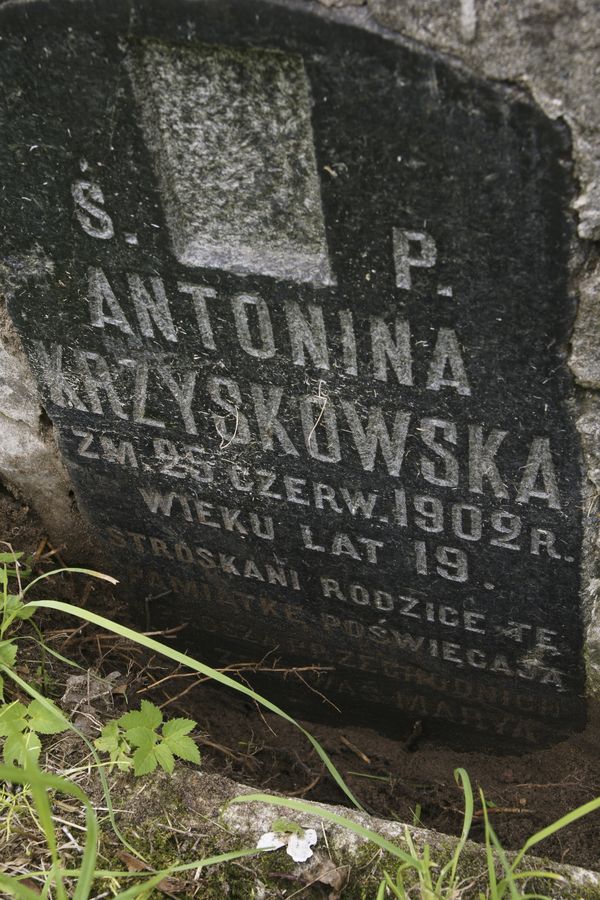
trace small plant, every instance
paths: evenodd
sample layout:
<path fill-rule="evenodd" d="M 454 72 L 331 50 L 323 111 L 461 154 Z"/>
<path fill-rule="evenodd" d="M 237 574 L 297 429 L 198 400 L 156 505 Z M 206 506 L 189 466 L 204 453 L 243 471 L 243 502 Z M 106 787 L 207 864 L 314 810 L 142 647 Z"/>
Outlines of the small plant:
<path fill-rule="evenodd" d="M 22 580 L 27 579 L 31 573 L 30 566 L 20 563 L 24 553 L 0 552 L 0 588 L 1 592 L 0 627 L 0 665 L 12 669 L 15 665 L 18 647 L 14 639 L 5 637 L 15 621 L 20 621 L 30 618 L 35 611 L 25 607 L 22 590 Z M 18 587 L 18 593 L 9 592 L 10 579 L 16 579 Z M 0 675 L 0 701 L 4 696 L 4 679 Z"/>
<path fill-rule="evenodd" d="M 109 755 L 111 769 L 115 766 L 121 770 L 127 770 L 133 766 L 133 771 L 136 776 L 146 775 L 152 772 L 159 766 L 169 774 L 173 772 L 176 757 L 196 764 L 200 764 L 200 754 L 197 746 L 188 735 L 198 724 L 191 719 L 177 718 L 164 722 L 161 710 L 151 702 L 143 700 L 139 711 L 127 712 L 118 719 L 110 721 L 103 727 L 100 737 L 94 741 L 96 748 Z"/>
<path fill-rule="evenodd" d="M 115 834 L 128 849 L 136 853 L 117 829 L 103 765 L 90 742 L 72 724 L 58 707 L 19 674 L 15 667 L 21 638 L 17 627 L 36 612 L 36 605 L 27 603 L 25 597 L 29 589 L 39 581 L 54 575 L 71 572 L 97 577 L 115 584 L 115 579 L 91 570 L 76 568 L 61 569 L 45 573 L 30 581 L 31 569 L 20 562 L 23 553 L 0 553 L 0 702 L 4 699 L 5 677 L 32 698 L 28 704 L 17 700 L 0 703 L 0 738 L 4 762 L 0 767 L 0 778 L 8 785 L 21 785 L 25 808 L 36 814 L 35 825 L 43 832 L 52 863 L 48 870 L 37 873 L 44 881 L 43 895 L 65 900 L 70 896 L 77 900 L 87 900 L 92 894 L 92 883 L 100 877 L 134 878 L 141 883 L 115 895 L 120 900 L 138 900 L 142 897 L 149 897 L 167 875 L 191 871 L 256 854 L 256 849 L 236 850 L 155 872 L 149 866 L 147 872 L 115 873 L 96 868 L 100 832 L 97 815 L 87 795 L 70 780 L 43 772 L 39 766 L 41 747 L 40 735 L 58 734 L 71 729 L 84 741 L 95 757 L 111 823 Z M 99 750 L 109 754 L 110 768 L 131 769 L 138 775 L 150 773 L 159 765 L 167 772 L 173 772 L 175 757 L 197 763 L 201 762 L 199 750 L 189 734 L 197 725 L 193 720 L 178 718 L 164 722 L 161 710 L 150 701 L 142 701 L 141 710 L 129 712 L 104 726 L 96 743 Z M 86 809 L 86 838 L 79 869 L 65 870 L 61 861 L 51 806 L 54 793 L 71 796 Z M 4 895 L 30 900 L 41 895 L 25 885 L 28 875 L 10 876 L 0 871 L 0 886 Z M 70 662 L 45 645 L 39 628 L 32 622 L 42 657 L 46 651 L 66 662 Z M 67 893 L 65 878 L 75 879 L 74 893 Z M 16 579 L 17 591 L 10 588 Z"/>
<path fill-rule="evenodd" d="M 39 758 L 41 747 L 39 735 L 57 734 L 67 730 L 68 726 L 59 710 L 48 699 L 45 704 L 34 699 L 27 706 L 19 701 L 1 704 L 0 709 L 0 736 L 4 738 L 3 757 L 5 764 L 10 766 L 15 763 L 22 766 Z"/>

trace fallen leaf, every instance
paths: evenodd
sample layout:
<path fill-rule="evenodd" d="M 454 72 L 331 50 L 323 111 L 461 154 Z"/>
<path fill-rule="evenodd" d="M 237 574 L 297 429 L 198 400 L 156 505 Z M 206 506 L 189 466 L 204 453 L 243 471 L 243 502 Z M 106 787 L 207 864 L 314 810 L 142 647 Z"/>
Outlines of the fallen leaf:
<path fill-rule="evenodd" d="M 330 886 L 339 894 L 345 885 L 349 874 L 349 866 L 336 866 L 328 859 L 318 874 L 317 879 L 320 883 L 326 884 Z"/>
<path fill-rule="evenodd" d="M 150 868 L 145 862 L 124 851 L 117 850 L 116 854 L 127 867 L 129 872 L 138 871 L 148 871 Z"/>
<path fill-rule="evenodd" d="M 125 864 L 130 872 L 153 871 L 151 867 L 138 858 L 124 851 L 117 851 L 117 855 Z M 168 896 L 175 896 L 175 892 L 179 893 L 186 887 L 185 883 L 175 878 L 165 877 L 156 887 Z"/>
<path fill-rule="evenodd" d="M 336 866 L 326 853 L 316 850 L 312 859 L 302 870 L 302 879 L 306 885 L 318 883 L 329 886 L 332 889 L 328 896 L 330 900 L 338 900 L 348 880 L 350 869 L 349 865 Z"/>

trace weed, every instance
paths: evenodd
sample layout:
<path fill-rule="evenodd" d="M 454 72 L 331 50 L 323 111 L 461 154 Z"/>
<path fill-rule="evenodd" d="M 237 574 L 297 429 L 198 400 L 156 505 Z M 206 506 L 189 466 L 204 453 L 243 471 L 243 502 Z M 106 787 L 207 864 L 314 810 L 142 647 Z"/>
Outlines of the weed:
<path fill-rule="evenodd" d="M 17 764 L 23 766 L 30 760 L 38 761 L 41 749 L 40 734 L 47 735 L 63 732 L 68 728 L 60 711 L 49 700 L 44 705 L 38 700 L 33 700 L 26 706 L 18 701 L 1 704 L 0 709 L 0 736 L 4 737 L 3 756 L 6 765 Z"/>
<path fill-rule="evenodd" d="M 55 600 L 41 600 L 28 603 L 26 608 L 41 609 L 51 609 L 63 612 L 97 625 L 121 637 L 132 641 L 185 667 L 201 674 L 248 697 L 258 704 L 277 715 L 297 728 L 309 741 L 325 765 L 336 784 L 357 809 L 362 810 L 361 805 L 350 789 L 326 752 L 316 738 L 291 716 L 278 706 L 256 692 L 246 685 L 203 663 L 154 639 L 88 610 Z M 47 574 L 50 575 L 65 571 L 87 571 L 79 569 L 63 569 Z"/>
<path fill-rule="evenodd" d="M 158 765 L 169 774 L 174 771 L 174 756 L 196 764 L 200 764 L 200 753 L 194 741 L 186 735 L 195 728 L 197 723 L 192 720 L 181 718 L 172 719 L 164 724 L 161 710 L 151 702 L 142 699 L 140 710 L 129 712 L 104 726 L 100 737 L 93 742 L 99 750 L 109 753 L 111 767 L 116 764 L 121 771 L 133 767 L 133 771 L 136 776 L 148 774 L 154 771 Z M 131 746 L 137 748 L 132 754 Z M 158 731 L 162 724 L 162 731 Z"/>

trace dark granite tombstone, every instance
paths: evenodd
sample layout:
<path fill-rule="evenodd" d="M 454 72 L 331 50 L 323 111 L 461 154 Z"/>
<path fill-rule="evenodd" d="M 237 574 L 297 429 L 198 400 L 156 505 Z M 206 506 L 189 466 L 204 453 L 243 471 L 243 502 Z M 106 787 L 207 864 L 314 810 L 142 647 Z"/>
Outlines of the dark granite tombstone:
<path fill-rule="evenodd" d="M 581 726 L 583 679 L 580 601 L 581 465 L 564 356 L 574 307 L 567 294 L 570 177 L 568 137 L 524 97 L 498 84 L 488 84 L 370 24 L 362 11 L 342 14 L 293 0 L 95 0 L 7 3 L 0 8 L 0 141 L 2 253 L 11 308 L 59 439 L 81 509 L 98 533 L 109 571 L 121 575 L 152 628 L 188 623 L 181 639 L 190 651 L 213 662 L 256 659 L 329 667 L 316 686 L 342 709 L 340 717 L 304 688 L 305 712 L 401 729 L 416 718 L 442 723 L 445 733 L 521 745 Z"/>

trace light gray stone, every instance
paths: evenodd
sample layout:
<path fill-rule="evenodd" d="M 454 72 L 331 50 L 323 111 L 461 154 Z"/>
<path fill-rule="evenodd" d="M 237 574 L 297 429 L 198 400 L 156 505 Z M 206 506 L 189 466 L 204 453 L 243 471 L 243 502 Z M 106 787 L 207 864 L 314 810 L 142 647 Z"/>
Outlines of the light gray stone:
<path fill-rule="evenodd" d="M 595 259 L 589 267 L 578 280 L 579 302 L 577 320 L 577 326 L 574 332 L 570 360 L 570 365 L 575 378 L 582 387 L 591 388 L 596 390 L 600 389 L 600 335 L 599 331 L 600 305 L 600 261 Z"/>
<path fill-rule="evenodd" d="M 310 118 L 310 92 L 302 60 L 297 56 L 261 50 L 236 51 L 224 48 L 185 48 L 147 42 L 131 58 L 130 72 L 141 109 L 146 141 L 153 151 L 155 167 L 161 183 L 174 256 L 185 266 L 226 269 L 239 274 L 257 273 L 294 281 L 326 285 L 332 284 Z"/>
<path fill-rule="evenodd" d="M 262 835 L 271 831 L 275 820 L 281 818 L 296 823 L 303 829 L 313 828 L 317 835 L 313 859 L 293 865 L 291 873 L 300 886 L 317 881 L 324 872 L 342 871 L 348 882 L 341 896 L 363 896 L 367 882 L 378 881 L 384 868 L 395 875 L 398 861 L 342 824 L 332 822 L 325 817 L 329 814 L 340 817 L 374 833 L 408 852 L 407 834 L 422 859 L 424 847 L 428 847 L 438 875 L 445 864 L 449 863 L 457 846 L 458 838 L 433 831 L 379 818 L 344 807 L 307 802 L 305 812 L 258 802 L 231 803 L 237 797 L 257 792 L 222 776 L 177 767 L 172 777 L 158 773 L 150 783 L 140 788 L 130 777 L 122 779 L 119 787 L 127 820 L 159 830 L 166 800 L 179 799 L 181 828 L 193 838 L 198 832 L 203 840 L 203 855 L 255 847 Z M 527 881 L 530 897 L 536 887 L 545 895 L 566 900 L 600 896 L 600 875 L 594 871 L 526 856 L 520 870 L 552 870 L 561 880 Z M 468 840 L 460 856 L 457 873 L 461 891 L 454 896 L 472 897 L 487 889 L 487 860 L 484 846 Z M 268 880 L 270 872 L 281 872 L 283 862 L 290 863 L 284 849 L 243 860 L 248 872 L 255 873 L 254 896 L 268 897 L 260 878 Z M 410 896 L 421 896 L 408 872 L 407 884 Z M 204 885 L 206 896 L 210 896 L 210 873 Z M 513 853 L 507 853 L 509 861 L 515 858 Z M 273 794 L 275 802 L 282 796 Z"/>
<path fill-rule="evenodd" d="M 9 320 L 3 302 L 7 294 L 12 288 L 5 269 L 0 265 L 0 480 L 16 495 L 32 506 L 55 546 L 66 544 L 73 554 L 88 553 L 90 546 L 88 533 L 74 503 L 70 480 L 63 465 L 51 425 L 46 423 L 34 379 L 17 334 Z"/>

